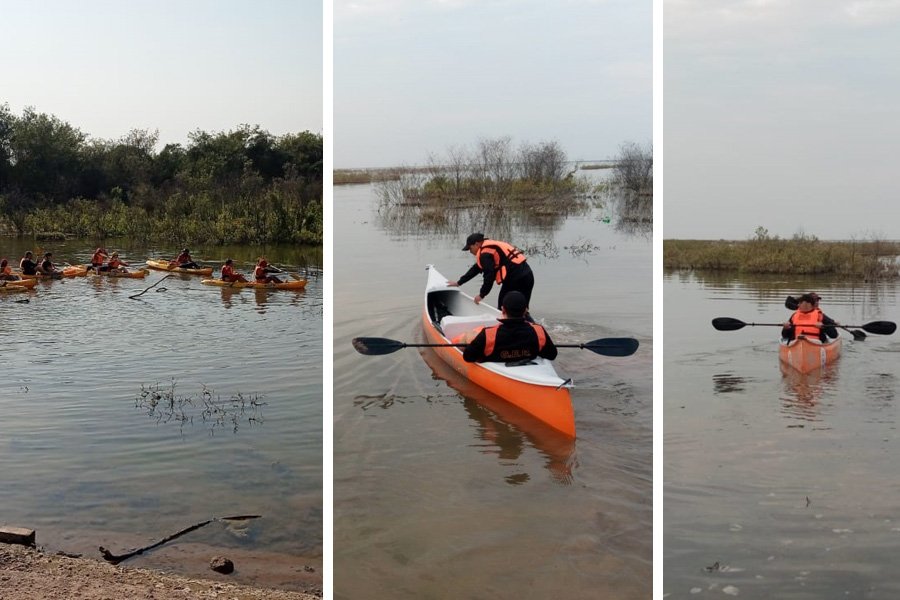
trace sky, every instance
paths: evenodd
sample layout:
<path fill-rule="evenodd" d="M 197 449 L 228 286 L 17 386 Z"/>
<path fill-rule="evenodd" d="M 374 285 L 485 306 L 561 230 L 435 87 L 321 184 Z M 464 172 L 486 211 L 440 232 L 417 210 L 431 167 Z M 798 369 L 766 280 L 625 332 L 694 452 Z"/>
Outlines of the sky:
<path fill-rule="evenodd" d="M 900 140 L 900 0 L 664 0 L 663 222 L 665 239 L 749 239 L 759 226 L 782 238 L 801 234 L 826 239 L 900 239 L 900 205 L 897 191 L 898 147 Z"/>
<path fill-rule="evenodd" d="M 308 130 L 323 133 L 323 21 L 321 0 L 266 0 L 262 2 L 223 0 L 0 0 L 0 104 L 6 103 L 17 116 L 27 107 L 59 118 L 95 139 L 118 140 L 134 129 L 159 130 L 158 150 L 167 143 L 187 143 L 191 131 L 225 132 L 244 124 L 257 125 L 275 136 Z"/>
<path fill-rule="evenodd" d="M 450 147 L 473 148 L 479 140 L 509 136 L 514 146 L 555 140 L 571 160 L 596 160 L 614 157 L 623 143 L 650 144 L 652 136 L 652 1 L 646 0 L 334 0 L 334 166 L 338 169 L 426 164 L 429 155 L 445 155 Z"/>

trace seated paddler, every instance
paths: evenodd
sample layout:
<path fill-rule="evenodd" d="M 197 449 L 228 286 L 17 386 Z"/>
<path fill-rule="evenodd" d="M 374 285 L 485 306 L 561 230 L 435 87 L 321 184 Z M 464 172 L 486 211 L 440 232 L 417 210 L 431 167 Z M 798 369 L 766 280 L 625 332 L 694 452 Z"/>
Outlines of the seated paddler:
<path fill-rule="evenodd" d="M 526 361 L 539 357 L 551 360 L 556 358 L 558 351 L 546 330 L 540 325 L 526 320 L 527 302 L 523 293 L 516 291 L 505 294 L 501 308 L 502 316 L 498 325 L 483 328 L 466 346 L 463 353 L 464 360 L 468 362 L 513 362 Z"/>
<path fill-rule="evenodd" d="M 824 343 L 830 338 L 838 338 L 838 333 L 835 327 L 840 324 L 827 316 L 818 306 L 818 295 L 811 293 L 800 295 L 798 308 L 790 318 L 783 326 L 782 333 L 782 338 L 788 341 L 795 339 L 800 336 L 818 340 Z"/>

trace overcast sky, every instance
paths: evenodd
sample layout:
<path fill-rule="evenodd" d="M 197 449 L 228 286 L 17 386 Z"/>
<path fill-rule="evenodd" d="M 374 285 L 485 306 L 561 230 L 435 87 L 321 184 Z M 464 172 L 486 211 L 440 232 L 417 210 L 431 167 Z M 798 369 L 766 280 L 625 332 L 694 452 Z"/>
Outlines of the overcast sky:
<path fill-rule="evenodd" d="M 613 157 L 623 142 L 649 143 L 652 138 L 652 1 L 646 0 L 338 0 L 334 1 L 334 159 L 336 168 L 425 164 L 429 153 L 444 154 L 449 146 L 472 146 L 480 138 L 511 136 L 515 147 L 524 142 L 558 141 L 571 159 L 591 160 Z"/>
<path fill-rule="evenodd" d="M 210 132 L 231 130 L 242 124 L 258 125 L 276 135 L 304 130 L 322 133 L 322 0 L 266 0 L 262 2 L 223 0 L 0 0 L 0 104 L 7 103 L 17 116 L 27 106 L 60 118 L 95 138 L 118 139 L 133 129 L 159 130 L 160 143 L 185 143 L 189 132 L 198 129 Z"/>
<path fill-rule="evenodd" d="M 900 128 L 900 0 L 664 0 L 664 238 L 747 239 L 759 225 L 784 238 L 801 232 L 824 239 L 900 238 L 900 207 L 898 189 L 898 151 Z"/>

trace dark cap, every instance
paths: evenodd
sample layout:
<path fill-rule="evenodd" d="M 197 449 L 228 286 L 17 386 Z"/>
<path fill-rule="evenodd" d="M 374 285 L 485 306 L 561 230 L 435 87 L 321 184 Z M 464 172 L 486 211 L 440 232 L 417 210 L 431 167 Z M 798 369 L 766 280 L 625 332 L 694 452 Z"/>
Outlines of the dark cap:
<path fill-rule="evenodd" d="M 51 252 L 47 252 L 43 254 L 45 255 L 43 256 L 47 257 L 52 256 L 52 253 Z"/>
<path fill-rule="evenodd" d="M 816 304 L 820 297 L 814 293 L 807 293 L 800 296 L 799 301 L 802 302 L 807 302 L 814 305 Z"/>
<path fill-rule="evenodd" d="M 515 291 L 511 291 L 505 295 L 501 306 L 506 310 L 507 316 L 514 318 L 519 318 L 523 317 L 527 308 L 527 301 L 525 297 L 521 292 Z"/>
<path fill-rule="evenodd" d="M 464 251 L 468 251 L 472 245 L 485 239 L 483 233 L 474 233 L 467 236 L 466 244 L 462 250 Z"/>
<path fill-rule="evenodd" d="M 230 258 L 228 258 L 225 260 L 225 264 L 232 264 L 233 262 L 234 261 Z"/>

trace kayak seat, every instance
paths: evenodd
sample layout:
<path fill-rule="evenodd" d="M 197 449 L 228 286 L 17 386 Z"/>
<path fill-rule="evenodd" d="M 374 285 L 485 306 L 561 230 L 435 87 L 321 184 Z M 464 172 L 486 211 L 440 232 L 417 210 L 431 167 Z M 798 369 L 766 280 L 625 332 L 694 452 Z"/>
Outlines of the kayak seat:
<path fill-rule="evenodd" d="M 498 324 L 497 318 L 487 315 L 453 316 L 451 315 L 442 318 L 440 322 L 440 327 L 443 332 L 445 337 L 452 340 L 457 336 L 480 326 L 492 326 Z"/>

